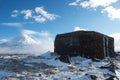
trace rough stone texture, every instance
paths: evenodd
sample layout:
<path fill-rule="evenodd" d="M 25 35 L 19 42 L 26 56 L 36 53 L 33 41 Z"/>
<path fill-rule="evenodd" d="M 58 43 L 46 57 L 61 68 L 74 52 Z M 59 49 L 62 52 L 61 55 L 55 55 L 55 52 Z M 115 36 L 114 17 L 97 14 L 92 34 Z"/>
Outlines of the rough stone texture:
<path fill-rule="evenodd" d="M 55 47 L 54 52 L 55 52 L 63 56 L 65 55 L 72 56 L 78 56 L 78 55 L 86 57 L 95 59 L 95 58 L 99 59 L 103 59 L 107 57 L 115 57 L 114 46 L 114 40 L 113 38 L 97 32 L 93 31 L 75 31 L 77 32 L 73 32 L 62 34 L 58 34 L 56 37 L 54 47 Z"/>

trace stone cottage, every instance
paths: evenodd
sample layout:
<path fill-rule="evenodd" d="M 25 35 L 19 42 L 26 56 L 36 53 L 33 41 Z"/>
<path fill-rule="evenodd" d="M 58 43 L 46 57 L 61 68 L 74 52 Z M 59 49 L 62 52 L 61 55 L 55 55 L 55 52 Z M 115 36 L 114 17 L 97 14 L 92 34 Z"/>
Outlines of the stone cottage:
<path fill-rule="evenodd" d="M 92 31 L 76 31 L 74 32 L 66 33 L 62 34 L 58 34 L 55 39 L 54 46 L 54 52 L 62 56 L 79 56 L 77 55 L 83 56 L 88 58 L 97 59 L 103 59 L 107 57 L 115 57 L 114 46 L 114 40 L 113 38 L 106 35 L 102 34 L 98 32 Z"/>

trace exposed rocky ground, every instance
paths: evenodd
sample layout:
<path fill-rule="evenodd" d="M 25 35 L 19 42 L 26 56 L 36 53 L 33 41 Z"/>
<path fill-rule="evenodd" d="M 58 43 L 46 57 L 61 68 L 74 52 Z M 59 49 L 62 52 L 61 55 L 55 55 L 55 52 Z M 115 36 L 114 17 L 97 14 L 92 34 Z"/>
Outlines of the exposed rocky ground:
<path fill-rule="evenodd" d="M 120 80 L 120 56 L 116 56 L 118 57 L 114 59 L 105 58 L 107 59 L 100 61 L 92 61 L 91 59 L 87 59 L 79 56 L 78 57 L 74 57 L 70 58 L 70 63 L 71 64 L 62 62 L 57 58 L 59 56 L 51 56 L 49 51 L 47 53 L 37 56 L 30 55 L 16 54 L 11 54 L 13 55 L 6 54 L 4 55 L 0 54 L 0 80 Z"/>

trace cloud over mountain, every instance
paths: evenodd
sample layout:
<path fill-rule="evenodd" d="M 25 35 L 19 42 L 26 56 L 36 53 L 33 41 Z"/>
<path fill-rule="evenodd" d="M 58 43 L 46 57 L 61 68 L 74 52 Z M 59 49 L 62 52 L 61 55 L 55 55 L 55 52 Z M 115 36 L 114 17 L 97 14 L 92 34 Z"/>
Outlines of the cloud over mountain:
<path fill-rule="evenodd" d="M 1 42 L 0 47 L 0 51 L 1 51 L 0 53 L 20 53 L 25 54 L 23 53 L 34 54 L 39 54 L 49 51 L 53 51 L 53 40 L 50 35 L 51 34 L 46 31 L 37 32 L 30 30 L 22 30 L 21 33 L 21 35 L 17 37 L 10 40 L 8 40 Z"/>

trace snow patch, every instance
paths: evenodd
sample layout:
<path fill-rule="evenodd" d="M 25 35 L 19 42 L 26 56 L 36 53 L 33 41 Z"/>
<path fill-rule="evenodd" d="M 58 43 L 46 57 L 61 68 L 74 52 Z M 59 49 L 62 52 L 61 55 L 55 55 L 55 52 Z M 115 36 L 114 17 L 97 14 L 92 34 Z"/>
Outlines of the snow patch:
<path fill-rule="evenodd" d="M 9 75 L 9 72 L 5 71 L 0 71 L 0 79 L 2 79 L 4 77 Z"/>
<path fill-rule="evenodd" d="M 58 67 L 59 66 L 67 66 L 67 64 L 60 61 L 60 60 L 51 59 L 43 62 L 49 65 Z"/>
<path fill-rule="evenodd" d="M 45 53 L 40 55 L 41 56 L 47 58 L 51 58 L 52 56 L 51 57 L 51 52 L 49 51 Z"/>

